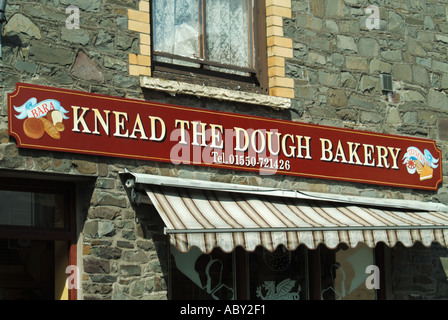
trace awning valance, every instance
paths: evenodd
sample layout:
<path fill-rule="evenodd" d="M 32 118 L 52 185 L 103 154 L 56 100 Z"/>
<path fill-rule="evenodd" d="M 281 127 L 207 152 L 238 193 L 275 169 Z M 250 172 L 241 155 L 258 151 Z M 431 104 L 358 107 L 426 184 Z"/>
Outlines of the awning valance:
<path fill-rule="evenodd" d="M 448 246 L 448 213 L 441 211 L 428 211 L 415 208 L 422 207 L 428 209 L 443 208 L 443 205 L 420 202 L 401 206 L 395 201 L 382 200 L 382 203 L 368 204 L 365 200 L 356 202 L 350 199 L 333 201 L 327 197 L 321 198 L 314 195 L 299 194 L 292 197 L 284 192 L 279 196 L 277 190 L 262 188 L 253 189 L 236 185 L 207 183 L 208 186 L 198 185 L 192 180 L 177 179 L 170 184 L 170 179 L 157 177 L 150 183 L 152 177 L 146 174 L 141 185 L 166 225 L 166 232 L 170 237 L 170 243 L 182 252 L 187 252 L 192 247 L 197 246 L 202 252 L 207 253 L 218 247 L 229 253 L 239 246 L 248 251 L 253 251 L 258 245 L 272 251 L 281 244 L 290 250 L 295 250 L 301 243 L 314 250 L 321 243 L 332 249 L 342 242 L 353 248 L 360 242 L 372 247 L 381 241 L 392 247 L 398 242 L 411 247 L 417 240 L 427 246 L 436 241 L 444 246 Z"/>

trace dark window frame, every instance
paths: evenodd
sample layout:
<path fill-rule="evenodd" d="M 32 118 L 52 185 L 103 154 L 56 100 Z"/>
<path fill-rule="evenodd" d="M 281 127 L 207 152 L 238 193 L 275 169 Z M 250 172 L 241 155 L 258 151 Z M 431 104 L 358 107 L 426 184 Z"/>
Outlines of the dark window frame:
<path fill-rule="evenodd" d="M 0 190 L 47 193 L 59 194 L 64 197 L 64 228 L 53 228 L 29 226 L 0 225 L 0 237 L 5 238 L 18 237 L 26 239 L 47 240 L 65 240 L 76 243 L 76 235 L 75 228 L 76 224 L 75 207 L 75 195 L 76 189 L 74 183 L 48 180 L 43 180 L 20 178 L 16 178 L 2 177 L 0 183 Z"/>
<path fill-rule="evenodd" d="M 192 76 L 201 80 L 207 79 L 240 85 L 246 85 L 246 88 L 250 88 L 250 85 L 254 86 L 265 94 L 268 93 L 267 53 L 266 18 L 266 7 L 265 0 L 254 0 L 254 6 L 252 14 L 253 23 L 251 28 L 252 34 L 251 40 L 253 49 L 253 68 L 246 68 L 224 64 L 204 59 L 196 59 L 163 52 L 154 51 L 154 41 L 151 35 L 151 64 L 152 74 L 158 77 L 165 78 L 169 78 L 168 74 L 173 74 L 181 77 L 188 77 L 190 82 L 192 81 Z M 200 68 L 186 66 L 165 62 L 157 61 L 156 57 L 164 57 L 199 64 Z M 228 73 L 209 69 L 208 67 L 215 67 L 244 72 L 249 74 L 249 76 Z M 202 56 L 204 49 L 204 37 L 200 36 L 201 38 L 199 42 L 201 44 L 200 51 Z M 151 30 L 154 30 L 153 20 L 151 15 Z M 152 0 L 150 6 L 152 11 Z"/>
<path fill-rule="evenodd" d="M 47 179 L 43 176 L 39 175 L 38 177 L 28 178 L 20 174 L 16 177 L 9 174 L 4 175 L 0 174 L 0 190 L 4 190 L 28 192 L 51 193 L 62 194 L 64 197 L 64 228 L 47 228 L 23 226 L 0 225 L 0 239 L 12 239 L 10 238 L 22 239 L 56 241 L 66 241 L 68 248 L 68 265 L 77 265 L 77 244 L 76 221 L 76 182 L 56 179 Z M 77 288 L 72 288 L 68 290 L 68 300 L 77 300 Z"/>

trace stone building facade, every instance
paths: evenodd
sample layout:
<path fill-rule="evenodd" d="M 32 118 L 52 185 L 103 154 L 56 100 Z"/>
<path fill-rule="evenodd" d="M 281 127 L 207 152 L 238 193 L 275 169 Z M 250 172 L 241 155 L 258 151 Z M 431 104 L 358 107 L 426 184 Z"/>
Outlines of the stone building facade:
<path fill-rule="evenodd" d="M 448 3 L 444 0 L 397 0 L 393 1 L 343 0 L 265 0 L 267 88 L 241 87 L 236 84 L 166 73 L 152 68 L 151 2 L 142 0 L 54 0 L 22 1 L 8 0 L 6 10 L 7 21 L 3 25 L 0 77 L 0 178 L 6 178 L 73 182 L 76 198 L 76 263 L 80 271 L 80 285 L 75 295 L 77 299 L 137 299 L 157 300 L 170 298 L 168 241 L 163 232 L 163 222 L 157 214 L 148 214 L 148 205 L 137 206 L 131 202 L 120 174 L 129 171 L 168 177 L 380 199 L 397 199 L 448 204 L 448 189 L 445 182 L 435 192 L 310 178 L 271 176 L 221 169 L 89 155 L 18 149 L 15 139 L 8 135 L 7 94 L 13 92 L 18 82 L 69 89 L 92 93 L 251 115 L 359 130 L 432 139 L 442 151 L 444 162 L 448 151 Z M 386 250 L 389 266 L 387 299 L 443 299 L 448 297 L 447 276 L 444 271 L 442 259 L 448 257 L 447 248 L 437 244 L 427 247 L 417 243 L 411 249 L 399 244 Z M 65 11 L 73 3 L 79 10 L 79 28 L 69 28 L 72 11 Z M 391 74 L 393 89 L 388 95 L 381 88 L 381 74 Z M 378 8 L 379 24 L 374 29 L 369 25 L 373 12 L 365 11 L 370 4 Z"/>

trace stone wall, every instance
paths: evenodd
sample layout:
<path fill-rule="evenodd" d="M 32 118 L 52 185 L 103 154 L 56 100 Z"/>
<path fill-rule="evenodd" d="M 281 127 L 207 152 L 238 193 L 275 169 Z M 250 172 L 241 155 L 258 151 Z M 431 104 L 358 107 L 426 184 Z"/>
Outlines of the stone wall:
<path fill-rule="evenodd" d="M 400 0 L 394 1 L 310 0 L 304 1 L 292 0 L 292 19 L 285 19 L 285 35 L 293 39 L 294 47 L 293 58 L 286 60 L 287 76 L 295 78 L 295 98 L 293 104 L 299 116 L 294 117 L 301 121 L 386 133 L 428 138 L 436 140 L 446 159 L 447 141 L 446 120 L 448 116 L 448 60 L 447 56 L 448 8 L 447 1 L 410 1 Z M 371 14 L 364 11 L 372 3 L 379 8 L 380 28 L 370 30 L 366 25 L 366 20 Z M 380 76 L 384 72 L 392 75 L 394 91 L 390 98 L 382 93 Z M 432 200 L 447 203 L 447 190 L 444 185 L 436 195 L 428 195 Z"/>
<path fill-rule="evenodd" d="M 17 81 L 123 97 L 142 98 L 138 77 L 129 76 L 128 55 L 138 52 L 139 38 L 137 33 L 128 30 L 127 12 L 138 7 L 138 1 L 120 0 L 109 1 L 93 0 L 75 2 L 80 10 L 80 29 L 66 29 L 66 21 L 70 14 L 65 10 L 73 1 L 61 0 L 18 1 L 9 0 L 6 12 L 7 22 L 4 26 L 3 47 L 3 59 L 0 64 L 0 172 L 13 170 L 19 176 L 27 172 L 34 172 L 45 178 L 44 174 L 60 175 L 63 180 L 71 176 L 84 177 L 78 185 L 78 218 L 80 227 L 79 260 L 82 273 L 82 299 L 166 299 L 166 284 L 161 266 L 166 264 L 164 251 L 166 247 L 165 238 L 157 235 L 162 232 L 153 226 L 155 222 L 144 218 L 144 228 L 140 223 L 125 191 L 119 175 L 126 168 L 144 170 L 163 175 L 168 173 L 157 164 L 116 159 L 32 150 L 18 149 L 15 140 L 7 133 L 7 93 L 14 91 Z"/>
<path fill-rule="evenodd" d="M 68 0 L 50 0 L 28 1 L 9 0 L 6 14 L 8 21 L 4 26 L 3 47 L 3 60 L 0 64 L 0 170 L 58 174 L 87 177 L 79 186 L 81 205 L 78 218 L 81 222 L 81 255 L 84 299 L 165 299 L 167 290 L 166 275 L 166 244 L 158 214 L 147 215 L 148 208 L 136 208 L 130 203 L 119 175 L 126 168 L 132 171 L 168 176 L 281 188 L 386 198 L 396 198 L 448 202 L 448 191 L 445 184 L 436 193 L 322 180 L 272 176 L 262 177 L 256 174 L 158 163 L 18 149 L 14 139 L 8 136 L 6 94 L 13 91 L 17 81 L 122 97 L 141 98 L 161 102 L 249 114 L 386 133 L 417 136 L 436 140 L 447 161 L 448 147 L 448 57 L 448 1 L 414 0 L 378 0 L 374 2 L 380 9 L 381 27 L 378 31 L 365 28 L 367 0 L 291 0 L 291 13 L 282 18 L 283 36 L 293 40 L 293 57 L 285 59 L 285 78 L 294 78 L 293 112 L 276 110 L 266 107 L 165 93 L 140 88 L 140 78 L 129 72 L 129 59 L 141 54 L 141 34 L 128 29 L 129 10 L 137 11 L 142 9 L 138 0 L 76 0 L 80 13 L 80 29 L 66 29 L 65 24 L 68 15 L 64 10 L 72 3 Z M 427 254 L 438 253 L 418 249 L 398 251 L 394 259 L 397 282 L 405 264 Z M 394 93 L 390 100 L 381 92 L 380 73 L 391 73 L 394 80 Z M 404 279 L 396 285 L 396 298 L 408 298 L 412 288 L 406 288 Z M 428 281 L 414 273 L 414 282 Z M 421 264 L 422 272 L 427 261 Z"/>

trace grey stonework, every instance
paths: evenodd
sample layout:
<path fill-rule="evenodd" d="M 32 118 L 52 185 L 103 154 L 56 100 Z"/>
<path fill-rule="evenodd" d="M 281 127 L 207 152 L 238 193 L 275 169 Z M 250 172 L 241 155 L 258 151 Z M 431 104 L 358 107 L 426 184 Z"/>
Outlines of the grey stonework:
<path fill-rule="evenodd" d="M 0 63 L 0 171 L 23 173 L 56 174 L 65 177 L 81 177 L 82 182 L 78 182 L 81 258 L 83 299 L 167 299 L 167 246 L 161 219 L 147 207 L 137 207 L 131 204 L 119 175 L 124 170 L 168 176 L 298 190 L 384 198 L 395 198 L 448 203 L 448 189 L 444 183 L 436 193 L 360 184 L 279 176 L 262 177 L 256 174 L 189 166 L 31 150 L 18 150 L 15 140 L 8 136 L 6 94 L 13 91 L 17 82 L 24 82 L 96 93 L 256 115 L 320 124 L 435 139 L 447 162 L 448 148 L 448 52 L 447 48 L 448 18 L 448 1 L 405 0 L 375 1 L 381 12 L 381 30 L 367 30 L 363 10 L 369 1 L 341 0 L 292 0 L 292 19 L 284 19 L 284 34 L 294 40 L 294 57 L 286 61 L 287 76 L 295 78 L 295 98 L 292 102 L 292 112 L 199 98 L 176 96 L 139 88 L 139 78 L 128 76 L 128 53 L 138 53 L 139 36 L 127 30 L 127 8 L 138 9 L 138 0 L 89 0 L 75 1 L 81 11 L 81 27 L 78 31 L 65 29 L 65 8 L 74 1 L 50 0 L 29 1 L 9 0 L 6 15 L 8 19 L 3 36 L 3 59 Z M 435 272 L 440 277 L 440 266 L 434 266 L 431 275 L 422 276 L 407 269 L 415 285 L 421 284 L 424 292 L 419 298 L 447 296 L 448 288 L 436 288 Z M 399 261 L 414 260 L 422 254 L 440 254 L 441 249 L 417 249 L 405 251 L 406 257 L 395 256 L 397 280 L 409 275 L 401 272 Z M 391 73 L 394 79 L 394 94 L 389 102 L 380 90 L 380 73 Z M 407 299 L 415 295 L 415 288 L 405 287 L 403 280 L 397 284 L 394 298 Z M 445 181 L 448 173 L 445 165 Z"/>
<path fill-rule="evenodd" d="M 445 126 L 438 124 L 448 118 L 448 91 L 446 87 L 448 54 L 446 45 L 448 24 L 448 1 L 376 1 L 310 0 L 306 1 L 292 0 L 292 17 L 284 20 L 284 36 L 293 38 L 294 48 L 294 57 L 286 60 L 286 75 L 296 80 L 296 97 L 303 109 L 302 121 L 393 134 L 417 136 L 436 140 L 437 144 L 443 151 L 447 149 Z M 366 18 L 370 15 L 365 13 L 365 8 L 373 3 L 380 9 L 380 29 L 369 30 L 366 26 Z M 390 73 L 393 78 L 394 93 L 389 100 L 381 90 L 381 80 L 379 76 L 383 73 Z M 439 194 L 447 194 L 446 186 L 439 188 Z M 428 195 L 422 198 L 441 199 L 438 195 Z M 448 158 L 445 153 L 443 161 Z"/>

